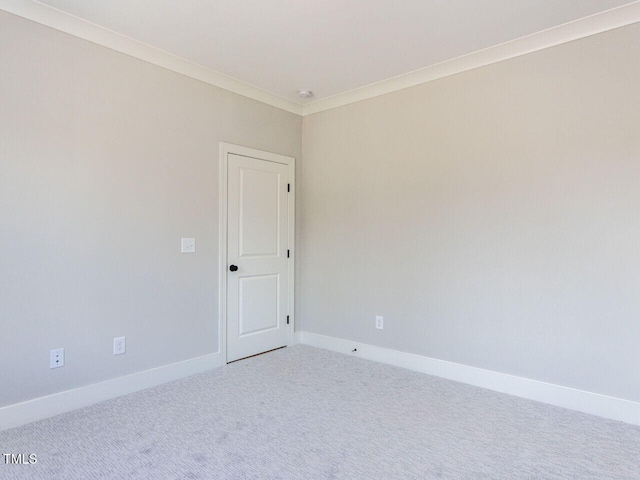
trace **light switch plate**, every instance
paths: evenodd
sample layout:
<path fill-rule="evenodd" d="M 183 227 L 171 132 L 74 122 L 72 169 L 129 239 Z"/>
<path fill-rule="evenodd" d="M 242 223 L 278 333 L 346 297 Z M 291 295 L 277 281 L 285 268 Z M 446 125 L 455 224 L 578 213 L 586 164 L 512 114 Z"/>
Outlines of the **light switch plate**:
<path fill-rule="evenodd" d="M 195 253 L 196 249 L 195 242 L 195 238 L 182 238 L 181 241 L 181 253 Z"/>

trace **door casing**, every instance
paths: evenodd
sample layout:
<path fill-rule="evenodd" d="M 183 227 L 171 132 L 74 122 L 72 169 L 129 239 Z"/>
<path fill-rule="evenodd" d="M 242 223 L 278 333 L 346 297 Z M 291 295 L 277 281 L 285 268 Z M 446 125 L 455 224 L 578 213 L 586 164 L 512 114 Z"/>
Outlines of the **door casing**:
<path fill-rule="evenodd" d="M 288 242 L 290 254 L 288 265 L 288 307 L 289 323 L 287 331 L 287 346 L 292 344 L 295 321 L 294 307 L 295 303 L 295 198 L 295 158 L 223 142 L 220 142 L 219 153 L 219 248 L 218 263 L 219 267 L 218 312 L 219 326 L 218 330 L 219 340 L 218 350 L 222 355 L 223 363 L 227 364 L 227 266 L 228 204 L 228 154 L 232 154 L 284 164 L 288 166 L 290 189 L 288 196 Z"/>

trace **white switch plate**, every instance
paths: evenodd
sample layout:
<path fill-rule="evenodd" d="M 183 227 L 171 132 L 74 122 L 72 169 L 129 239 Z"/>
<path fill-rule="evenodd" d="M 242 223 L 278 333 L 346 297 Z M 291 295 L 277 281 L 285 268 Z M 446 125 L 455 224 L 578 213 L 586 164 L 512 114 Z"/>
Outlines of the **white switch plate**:
<path fill-rule="evenodd" d="M 195 253 L 196 251 L 195 238 L 182 238 L 181 241 L 181 253 Z"/>
<path fill-rule="evenodd" d="M 113 355 L 120 355 L 126 353 L 126 337 L 116 337 L 118 338 L 114 338 L 113 349 Z"/>
<path fill-rule="evenodd" d="M 383 317 L 381 316 L 376 316 L 376 328 L 379 329 L 383 329 Z"/>
<path fill-rule="evenodd" d="M 50 351 L 50 367 L 51 369 L 65 366 L 64 365 L 64 348 L 60 348 L 58 349 L 54 349 Z"/>

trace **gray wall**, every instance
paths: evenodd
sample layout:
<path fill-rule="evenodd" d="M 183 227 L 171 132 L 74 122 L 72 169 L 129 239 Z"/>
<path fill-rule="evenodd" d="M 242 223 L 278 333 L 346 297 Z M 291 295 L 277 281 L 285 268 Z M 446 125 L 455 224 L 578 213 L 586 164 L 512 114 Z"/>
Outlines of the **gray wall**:
<path fill-rule="evenodd" d="M 640 25 L 635 25 L 358 103 L 303 118 L 303 172 L 299 178 L 301 251 L 300 329 L 628 399 L 640 401 L 640 207 Z M 374 329 L 374 315 L 384 315 L 385 330 Z"/>
<path fill-rule="evenodd" d="M 298 162 L 298 329 L 344 338 L 639 401 L 637 344 L 640 339 L 640 134 L 640 25 L 636 25 L 305 118 L 293 115 L 19 18 L 0 12 L 0 327 L 1 335 L 0 406 L 215 352 L 218 347 L 217 290 L 218 142 L 224 141 L 301 158 L 301 137 L 305 163 Z M 67 366 L 54 370 L 47 368 L 50 348 L 66 347 Z M 113 336 L 127 336 L 127 355 L 115 357 L 111 354 Z M 180 255 L 179 239 L 196 236 L 198 253 Z M 385 330 L 374 330 L 374 315 L 385 315 Z"/>
<path fill-rule="evenodd" d="M 1 337 L 0 406 L 199 356 L 218 351 L 217 297 L 218 151 L 220 140 L 300 158 L 301 118 L 0 11 L 0 333 Z M 66 348 L 66 367 L 49 370 L 49 349 Z M 197 237 L 197 254 L 180 255 L 180 237 Z M 127 355 L 113 357 L 112 344 L 114 336 L 127 336 Z"/>

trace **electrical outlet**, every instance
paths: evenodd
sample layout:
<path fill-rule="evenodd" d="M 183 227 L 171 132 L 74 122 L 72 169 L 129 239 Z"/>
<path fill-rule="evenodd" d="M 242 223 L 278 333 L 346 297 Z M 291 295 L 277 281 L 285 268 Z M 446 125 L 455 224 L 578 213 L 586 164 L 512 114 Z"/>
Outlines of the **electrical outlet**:
<path fill-rule="evenodd" d="M 376 329 L 383 329 L 383 317 L 381 316 L 376 316 L 375 319 L 376 324 L 375 322 Z"/>
<path fill-rule="evenodd" d="M 126 338 L 124 337 L 116 337 L 118 338 L 114 338 L 113 349 L 113 355 L 120 355 L 125 353 L 126 351 Z"/>
<path fill-rule="evenodd" d="M 50 369 L 56 368 L 64 366 L 64 348 L 60 348 L 58 349 L 54 349 L 50 351 Z"/>

